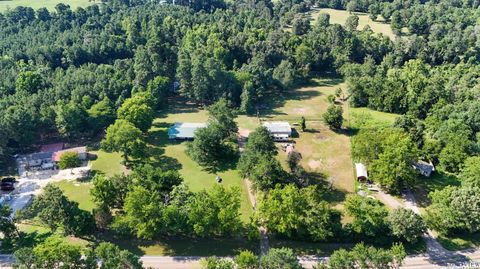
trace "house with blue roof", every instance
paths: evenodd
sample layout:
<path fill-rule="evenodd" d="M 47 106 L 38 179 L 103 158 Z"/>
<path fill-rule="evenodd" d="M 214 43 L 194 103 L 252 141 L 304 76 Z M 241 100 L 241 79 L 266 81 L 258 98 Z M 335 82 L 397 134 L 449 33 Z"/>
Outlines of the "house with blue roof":
<path fill-rule="evenodd" d="M 175 124 L 168 129 L 168 135 L 169 139 L 180 140 L 190 140 L 194 138 L 195 131 L 201 128 L 203 128 L 207 127 L 207 123 L 188 123 L 176 122 Z"/>

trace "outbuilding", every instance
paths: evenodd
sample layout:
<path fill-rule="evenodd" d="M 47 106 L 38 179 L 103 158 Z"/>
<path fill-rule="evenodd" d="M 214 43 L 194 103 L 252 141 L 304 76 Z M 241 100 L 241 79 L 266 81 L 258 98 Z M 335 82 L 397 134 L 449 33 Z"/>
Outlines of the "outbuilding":
<path fill-rule="evenodd" d="M 418 171 L 420 174 L 426 177 L 430 177 L 431 175 L 435 170 L 435 169 L 434 165 L 430 162 L 428 163 L 424 161 L 420 160 L 413 164 L 414 169 Z"/>
<path fill-rule="evenodd" d="M 367 169 L 365 165 L 361 163 L 356 163 L 355 166 L 356 170 L 357 180 L 360 181 L 364 182 L 368 180 L 368 178 Z"/>
<path fill-rule="evenodd" d="M 191 140 L 194 138 L 195 132 L 196 130 L 207 127 L 207 123 L 186 123 L 176 122 L 175 124 L 168 129 L 168 135 L 169 139 L 186 140 Z"/>
<path fill-rule="evenodd" d="M 274 122 L 264 122 L 263 125 L 270 133 L 275 141 L 289 141 L 292 134 L 292 130 L 290 125 L 288 122 L 280 121 L 276 121 Z"/>

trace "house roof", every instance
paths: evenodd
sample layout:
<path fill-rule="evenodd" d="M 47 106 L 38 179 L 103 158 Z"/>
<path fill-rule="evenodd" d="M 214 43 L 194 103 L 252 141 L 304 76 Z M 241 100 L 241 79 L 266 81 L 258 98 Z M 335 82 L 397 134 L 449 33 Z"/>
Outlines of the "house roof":
<path fill-rule="evenodd" d="M 55 144 L 50 144 L 42 145 L 40 151 L 43 152 L 54 152 L 59 151 L 63 149 L 64 145 L 63 143 L 53 143 Z"/>
<path fill-rule="evenodd" d="M 365 165 L 361 163 L 355 163 L 356 172 L 357 176 L 357 178 L 362 178 L 362 177 L 366 179 L 368 178 L 367 170 Z"/>
<path fill-rule="evenodd" d="M 29 156 L 31 160 L 42 160 L 52 158 L 52 152 L 40 152 L 38 153 L 34 153 Z"/>
<path fill-rule="evenodd" d="M 59 151 L 55 152 L 52 157 L 53 161 L 58 162 L 59 162 L 62 155 L 67 152 L 74 152 L 78 154 L 84 153 L 88 152 L 87 151 L 86 147 L 75 147 L 77 148 L 72 148 Z"/>
<path fill-rule="evenodd" d="M 429 175 L 435 170 L 433 164 L 425 162 L 420 160 L 413 164 L 414 168 L 423 172 L 424 174 Z"/>
<path fill-rule="evenodd" d="M 273 122 L 264 122 L 263 125 L 265 127 L 272 133 L 291 133 L 291 127 L 289 123 L 288 122 L 280 121 L 277 121 Z"/>
<path fill-rule="evenodd" d="M 195 131 L 200 128 L 204 128 L 208 125 L 205 123 L 185 123 L 177 122 L 172 126 L 168 129 L 168 133 L 169 137 L 189 138 L 193 138 L 194 136 Z"/>

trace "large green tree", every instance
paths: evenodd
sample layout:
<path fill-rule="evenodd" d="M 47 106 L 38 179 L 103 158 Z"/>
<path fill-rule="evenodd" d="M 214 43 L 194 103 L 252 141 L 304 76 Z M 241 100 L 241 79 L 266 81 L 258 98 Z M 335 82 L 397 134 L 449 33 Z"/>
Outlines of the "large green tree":
<path fill-rule="evenodd" d="M 145 147 L 146 147 L 143 136 L 142 131 L 134 126 L 133 124 L 125 120 L 121 120 L 116 120 L 114 124 L 110 125 L 107 129 L 105 138 L 101 141 L 101 146 L 105 151 L 110 152 L 114 151 L 123 153 L 124 162 L 129 162 L 129 157 L 137 158 L 141 158 L 145 157 Z"/>
<path fill-rule="evenodd" d="M 389 213 L 387 220 L 387 222 L 391 230 L 393 235 L 405 240 L 408 242 L 417 242 L 426 231 L 427 229 L 425 224 L 420 216 L 412 211 L 407 209 L 399 208 Z"/>
<path fill-rule="evenodd" d="M 154 98 L 150 94 L 149 97 L 140 96 L 135 95 L 124 102 L 117 112 L 118 119 L 122 119 L 127 121 L 133 124 L 137 128 L 143 132 L 147 132 L 150 128 L 152 124 L 154 117 L 154 111 L 150 105 L 152 101 L 148 98 Z"/>

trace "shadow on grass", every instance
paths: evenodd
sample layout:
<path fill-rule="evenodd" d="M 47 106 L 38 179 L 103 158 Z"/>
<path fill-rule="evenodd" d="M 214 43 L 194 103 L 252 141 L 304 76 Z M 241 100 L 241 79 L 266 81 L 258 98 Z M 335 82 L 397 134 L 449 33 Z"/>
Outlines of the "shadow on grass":
<path fill-rule="evenodd" d="M 154 240 L 145 240 L 119 237 L 107 232 L 100 234 L 97 238 L 97 240 L 110 242 L 118 246 L 123 249 L 127 249 L 137 255 L 157 255 L 180 256 L 210 256 L 214 255 L 219 256 L 232 256 L 237 254 L 241 251 L 247 249 L 258 253 L 258 242 L 253 242 L 249 241 L 245 238 L 238 238 L 234 237 L 228 238 L 201 238 L 179 237 L 164 237 Z"/>
<path fill-rule="evenodd" d="M 447 174 L 442 171 L 437 171 L 430 177 L 426 177 L 420 176 L 417 178 L 415 186 L 413 188 L 415 197 L 419 206 L 423 207 L 427 207 L 431 202 L 428 196 L 429 193 L 437 190 L 441 190 L 448 186 L 460 186 L 461 182 L 455 175 Z"/>
<path fill-rule="evenodd" d="M 441 236 L 437 237 L 437 239 L 442 246 L 446 249 L 451 251 L 455 251 L 462 250 L 475 247 L 480 246 L 480 232 L 476 232 L 478 233 L 463 233 L 445 236 Z"/>

